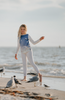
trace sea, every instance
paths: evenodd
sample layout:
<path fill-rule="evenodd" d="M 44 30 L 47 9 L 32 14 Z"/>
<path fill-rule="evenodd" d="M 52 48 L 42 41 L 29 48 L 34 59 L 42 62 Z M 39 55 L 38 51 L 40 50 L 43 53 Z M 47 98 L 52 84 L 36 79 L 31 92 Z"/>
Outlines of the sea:
<path fill-rule="evenodd" d="M 35 63 L 43 77 L 42 78 L 42 82 L 44 87 L 44 83 L 45 84 L 49 85 L 51 89 L 56 89 L 60 90 L 65 91 L 65 47 L 39 47 L 33 46 L 35 47 L 30 47 L 32 48 L 33 56 L 34 63 Z M 16 47 L 0 47 L 0 69 L 4 67 L 5 67 L 5 76 L 3 73 L 2 77 L 0 74 L 0 77 L 10 78 L 14 75 L 17 75 L 15 76 L 19 79 L 23 79 L 24 75 L 23 74 L 23 66 L 24 68 L 22 61 L 20 48 L 17 56 L 18 60 L 15 59 Z M 32 77 L 34 76 L 28 75 L 28 73 L 36 73 L 33 67 L 28 60 L 27 58 L 27 80 Z"/>
<path fill-rule="evenodd" d="M 40 74 L 41 72 L 43 76 L 56 77 L 65 77 L 65 47 L 32 47 L 33 55 L 34 62 L 38 68 L 40 72 Z M 22 62 L 21 53 L 19 49 L 18 56 L 17 55 L 18 59 L 17 61 L 15 58 L 16 47 L 0 47 L 0 68 L 5 67 L 5 71 L 8 72 L 12 72 L 16 73 L 20 74 L 18 73 L 23 73 L 23 67 L 24 67 Z M 31 72 L 35 72 L 34 68 L 33 68 L 27 58 L 27 73 Z"/>

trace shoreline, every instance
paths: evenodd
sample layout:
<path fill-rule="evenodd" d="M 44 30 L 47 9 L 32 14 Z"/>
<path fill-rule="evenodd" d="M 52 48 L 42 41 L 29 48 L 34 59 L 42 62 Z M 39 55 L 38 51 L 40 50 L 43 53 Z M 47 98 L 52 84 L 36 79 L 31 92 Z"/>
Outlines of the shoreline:
<path fill-rule="evenodd" d="M 50 89 L 55 89 L 65 91 L 65 83 L 64 85 L 65 81 L 65 78 L 49 77 L 45 76 L 43 77 L 42 78 L 42 83 L 45 84 L 49 85 L 50 87 Z M 23 74 L 21 73 L 10 72 L 6 72 L 5 75 L 1 76 L 4 78 L 12 78 L 10 77 L 16 75 L 17 77 L 17 79 L 23 79 Z M 34 76 L 32 75 L 27 75 L 27 80 L 30 80 L 28 79 Z M 61 87 L 60 88 L 60 86 L 61 86 Z"/>
<path fill-rule="evenodd" d="M 38 100 L 39 97 L 40 98 L 42 98 L 44 99 L 39 99 L 39 100 L 45 100 L 44 98 L 45 98 L 48 100 L 52 100 L 48 98 L 54 98 L 54 100 L 58 100 L 56 99 L 61 100 L 65 100 L 65 91 L 63 91 L 55 89 L 51 89 L 45 88 L 41 86 L 38 86 L 34 87 L 34 83 L 30 83 L 22 82 L 21 81 L 22 85 L 18 85 L 18 87 L 14 89 L 8 89 L 10 88 L 6 89 L 5 90 L 6 83 L 11 79 L 9 78 L 5 78 L 1 77 L 3 78 L 0 77 L 0 98 L 6 97 L 5 96 L 6 93 L 7 98 L 10 98 L 12 95 L 14 99 L 15 97 L 16 99 L 14 100 L 20 100 L 18 99 L 23 100 L 25 100 L 21 98 L 27 98 L 28 97 L 28 100 L 30 99 L 31 100 L 32 100 L 33 97 L 33 100 Z M 50 96 L 49 97 L 44 94 L 50 94 Z M 38 95 L 33 95 L 32 93 L 36 94 L 35 93 Z M 17 90 L 19 93 L 17 94 L 16 92 Z M 20 92 L 23 92 L 22 95 Z M 6 92 L 6 90 L 8 91 L 10 92 Z M 15 92 L 11 93 L 13 92 L 11 91 L 15 91 Z M 38 99 L 34 99 L 36 98 L 37 98 Z M 4 90 L 4 94 L 3 92 Z M 10 100 L 12 99 L 9 99 Z"/>
<path fill-rule="evenodd" d="M 42 77 L 46 77 L 53 78 L 61 78 L 65 79 L 65 76 L 59 76 L 51 75 L 53 76 L 49 75 L 42 75 Z M 13 71 L 7 71 L 5 72 L 10 72 L 11 74 L 11 72 L 23 74 L 23 72 L 19 71 L 15 71 L 11 70 Z M 30 73 L 30 72 L 29 71 L 29 73 Z"/>

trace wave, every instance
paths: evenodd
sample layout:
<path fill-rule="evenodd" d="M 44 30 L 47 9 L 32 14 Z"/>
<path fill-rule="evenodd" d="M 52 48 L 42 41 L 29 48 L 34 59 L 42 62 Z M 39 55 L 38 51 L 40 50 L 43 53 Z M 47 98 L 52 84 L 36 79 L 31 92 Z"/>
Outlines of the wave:
<path fill-rule="evenodd" d="M 65 77 L 65 70 L 61 69 L 50 69 L 52 70 L 45 68 L 47 69 L 39 69 L 39 70 L 43 77 L 50 77 L 63 78 Z M 16 69 L 18 70 L 13 69 L 9 70 L 11 69 L 5 69 L 5 74 L 6 72 L 10 73 L 14 73 L 23 74 L 23 68 L 18 69 L 20 70 Z M 28 68 L 27 71 L 27 73 L 36 73 L 34 69 L 33 68 L 31 69 Z"/>
<path fill-rule="evenodd" d="M 16 69 L 24 66 L 23 65 L 22 63 L 18 63 L 10 64 L 4 63 L 6 64 L 0 64 L 0 67 L 4 67 L 3 66 L 7 68 L 11 68 L 10 67 L 14 69 L 16 68 Z M 63 65 L 55 63 L 51 63 L 45 62 L 47 63 L 39 62 L 35 62 L 36 65 L 43 66 L 51 66 L 62 67 Z M 31 65 L 28 61 L 27 67 L 31 67 Z"/>
<path fill-rule="evenodd" d="M 65 80 L 65 76 L 62 76 L 58 75 L 60 76 L 56 75 L 51 75 L 47 74 L 49 75 L 43 74 L 42 75 L 43 77 L 56 78 L 64 78 Z M 13 70 L 15 71 L 11 70 L 7 70 L 6 69 L 5 74 L 6 72 L 13 73 L 23 74 L 23 70 L 21 71 L 17 71 Z M 35 71 L 32 70 L 31 72 L 30 69 L 27 73 L 32 73 L 36 74 Z M 33 74 L 31 74 L 31 75 L 32 75 Z"/>
<path fill-rule="evenodd" d="M 7 69 L 18 69 L 24 66 L 23 65 L 22 63 L 10 64 L 4 63 L 6 64 L 2 64 L 1 63 L 0 68 L 5 67 Z M 29 64 L 26 66 L 31 67 L 31 65 Z"/>
<path fill-rule="evenodd" d="M 59 75 L 57 76 L 61 75 L 59 76 L 65 76 L 65 69 L 59 69 L 57 66 L 56 68 L 52 67 L 48 68 L 50 67 L 43 67 L 43 68 L 38 66 L 39 70 L 42 74 L 51 75 Z M 12 71 L 20 71 L 21 70 L 22 72 L 23 68 L 23 64 L 21 63 L 17 63 L 15 64 L 16 63 L 12 64 L 3 63 L 5 64 L 1 64 L 0 67 L 1 68 L 2 67 L 6 67 L 4 68 L 8 71 L 14 72 Z M 27 65 L 28 68 L 29 66 L 28 70 L 30 73 L 31 69 L 33 72 L 34 69 L 33 68 L 30 64 L 29 62 Z M 42 65 L 46 65 L 44 64 L 49 65 L 51 64 L 49 63 L 42 63 L 34 62 L 37 64 Z M 58 64 L 53 64 L 56 65 Z M 41 68 L 42 68 L 42 69 L 41 70 Z M 32 70 L 32 69 L 33 69 L 33 70 Z"/>
<path fill-rule="evenodd" d="M 23 75 L 23 71 L 19 71 L 11 70 L 7 70 L 4 72 L 11 72 L 18 73 L 22 73 Z"/>
<path fill-rule="evenodd" d="M 43 63 L 39 62 L 35 62 L 35 64 L 40 65 L 44 66 L 42 65 L 46 66 L 45 65 L 57 66 L 61 67 L 62 65 L 61 64 L 53 63 L 47 63 L 49 62 Z"/>
<path fill-rule="evenodd" d="M 45 69 L 40 69 L 39 71 L 43 73 L 55 74 L 56 76 L 56 74 L 60 75 L 64 74 L 62 75 L 65 75 L 65 70 L 63 69 L 56 69 L 48 68 L 50 69 L 47 68 Z"/>
<path fill-rule="evenodd" d="M 51 75 L 53 76 L 47 75 L 41 75 L 44 77 L 56 78 L 64 78 L 65 80 L 65 76 L 55 76 Z"/>

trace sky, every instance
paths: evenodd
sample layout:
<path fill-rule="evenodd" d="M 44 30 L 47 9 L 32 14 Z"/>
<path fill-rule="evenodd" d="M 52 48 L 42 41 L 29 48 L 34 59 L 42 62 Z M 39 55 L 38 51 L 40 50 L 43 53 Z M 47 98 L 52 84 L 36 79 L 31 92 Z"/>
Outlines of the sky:
<path fill-rule="evenodd" d="M 44 40 L 41 41 L 35 45 L 33 45 L 30 41 L 31 46 L 40 46 L 45 47 L 49 46 L 47 47 L 60 46 L 65 46 L 65 0 L 0 0 L 0 47 L 16 47 L 17 45 L 17 36 L 18 32 L 17 34 L 19 28 L 21 24 L 26 24 L 27 28 L 27 33 L 31 36 L 34 41 L 38 39 L 42 36 L 45 36 Z"/>

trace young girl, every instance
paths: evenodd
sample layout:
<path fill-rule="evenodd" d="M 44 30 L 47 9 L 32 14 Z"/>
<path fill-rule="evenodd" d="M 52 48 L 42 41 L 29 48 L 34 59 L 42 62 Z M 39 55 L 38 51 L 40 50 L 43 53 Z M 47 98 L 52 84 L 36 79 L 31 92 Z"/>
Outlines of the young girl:
<path fill-rule="evenodd" d="M 33 40 L 29 34 L 26 34 L 27 30 L 27 28 L 25 24 L 23 24 L 19 27 L 18 36 L 18 43 L 16 52 L 15 57 L 16 60 L 17 58 L 17 54 L 19 50 L 20 47 L 22 60 L 23 65 L 24 79 L 20 80 L 22 81 L 26 81 L 27 69 L 27 57 L 30 63 L 33 67 L 39 76 L 39 81 L 42 82 L 42 76 L 39 71 L 35 63 L 34 62 L 33 58 L 33 54 L 29 41 L 34 44 L 36 44 L 40 42 L 40 41 L 44 39 L 44 36 L 43 36 L 39 39 L 35 41 Z"/>

